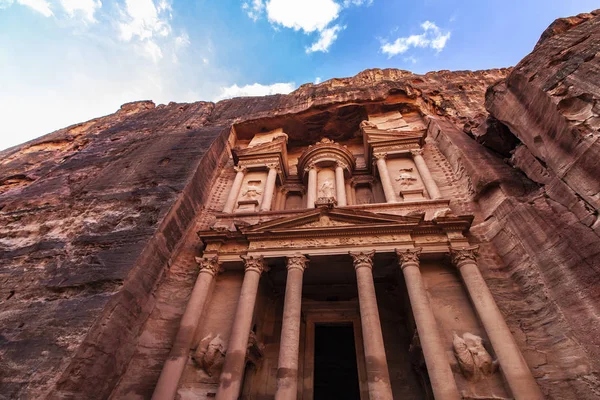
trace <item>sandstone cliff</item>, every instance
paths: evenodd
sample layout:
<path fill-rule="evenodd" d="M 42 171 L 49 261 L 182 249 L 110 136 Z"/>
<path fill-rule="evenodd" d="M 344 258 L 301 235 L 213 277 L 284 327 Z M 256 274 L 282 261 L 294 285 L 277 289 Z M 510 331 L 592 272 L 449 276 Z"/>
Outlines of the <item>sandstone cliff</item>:
<path fill-rule="evenodd" d="M 290 94 L 207 103 L 155 105 L 149 101 L 126 104 L 114 114 L 66 128 L 0 153 L 0 345 L 0 398 L 108 397 L 125 371 L 135 349 L 140 330 L 155 306 L 155 295 L 196 215 L 204 209 L 215 170 L 224 159 L 227 135 L 233 125 L 239 133 L 283 128 L 296 133 L 289 138 L 330 136 L 355 127 L 370 112 L 394 108 L 416 110 L 430 119 L 428 134 L 452 166 L 454 176 L 470 189 L 464 207 L 478 207 L 485 216 L 472 226 L 473 241 L 488 242 L 496 249 L 488 257 L 501 261 L 482 271 L 544 393 L 550 398 L 594 398 L 600 395 L 600 324 L 598 307 L 600 294 L 600 170 L 599 155 L 600 71 L 600 14 L 594 13 L 554 24 L 544 34 L 533 52 L 512 70 L 437 72 L 420 75 L 398 70 L 367 70 L 352 78 L 333 79 L 318 85 L 306 84 Z"/>

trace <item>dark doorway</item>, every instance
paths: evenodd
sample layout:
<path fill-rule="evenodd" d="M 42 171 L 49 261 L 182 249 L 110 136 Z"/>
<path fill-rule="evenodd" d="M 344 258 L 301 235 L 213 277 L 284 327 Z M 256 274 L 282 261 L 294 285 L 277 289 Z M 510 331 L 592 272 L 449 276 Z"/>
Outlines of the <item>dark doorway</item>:
<path fill-rule="evenodd" d="M 351 400 L 359 400 L 360 396 L 356 354 L 353 328 L 352 324 L 344 325 L 317 325 L 315 327 L 315 358 L 314 381 L 314 400 L 334 400 L 338 399 Z"/>

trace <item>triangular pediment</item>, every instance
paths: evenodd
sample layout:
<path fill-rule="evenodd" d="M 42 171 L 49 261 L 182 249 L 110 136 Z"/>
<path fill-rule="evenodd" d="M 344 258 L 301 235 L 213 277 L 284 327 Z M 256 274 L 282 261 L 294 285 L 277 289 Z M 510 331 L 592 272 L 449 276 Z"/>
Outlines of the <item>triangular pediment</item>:
<path fill-rule="evenodd" d="M 368 142 L 372 143 L 375 142 L 382 142 L 399 140 L 408 139 L 421 139 L 424 135 L 424 131 L 412 131 L 390 130 L 365 129 L 365 133 L 367 137 Z"/>
<path fill-rule="evenodd" d="M 242 149 L 234 149 L 234 154 L 238 157 L 244 157 L 256 155 L 262 155 L 272 153 L 277 153 L 284 152 L 286 148 L 286 141 L 284 137 L 279 137 L 269 142 L 257 144 L 255 146 Z"/>
<path fill-rule="evenodd" d="M 268 232 L 313 231 L 349 229 L 357 229 L 375 226 L 397 226 L 418 225 L 423 219 L 423 215 L 411 216 L 400 216 L 388 214 L 380 214 L 359 210 L 352 210 L 322 207 L 324 208 L 313 209 L 290 217 L 285 217 L 253 225 L 242 228 L 244 234 L 264 233 Z"/>

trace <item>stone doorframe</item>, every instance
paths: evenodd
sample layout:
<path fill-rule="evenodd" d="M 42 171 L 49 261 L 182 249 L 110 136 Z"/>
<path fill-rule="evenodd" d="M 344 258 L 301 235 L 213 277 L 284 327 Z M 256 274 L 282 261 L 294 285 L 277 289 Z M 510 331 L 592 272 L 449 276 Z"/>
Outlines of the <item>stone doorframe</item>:
<path fill-rule="evenodd" d="M 303 301 L 302 306 L 302 312 L 304 327 L 303 332 L 304 336 L 302 342 L 301 352 L 303 352 L 301 372 L 302 382 L 298 389 L 298 399 L 305 400 L 313 400 L 314 394 L 314 358 L 315 336 L 315 325 L 319 323 L 330 324 L 347 323 L 351 323 L 353 328 L 357 362 L 360 396 L 361 400 L 369 400 L 369 396 L 366 367 L 363 344 L 360 316 L 359 301 L 341 301 L 337 302 L 315 301 Z"/>

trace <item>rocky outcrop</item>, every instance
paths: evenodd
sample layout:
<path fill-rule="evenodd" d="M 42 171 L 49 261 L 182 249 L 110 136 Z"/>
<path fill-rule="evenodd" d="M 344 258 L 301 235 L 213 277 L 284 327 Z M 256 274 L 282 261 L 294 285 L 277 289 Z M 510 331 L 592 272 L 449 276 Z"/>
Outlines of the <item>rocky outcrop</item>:
<path fill-rule="evenodd" d="M 544 393 L 550 398 L 590 399 L 600 395 L 600 309 L 600 223 L 597 215 L 600 204 L 599 122 L 600 104 L 600 15 L 593 13 L 557 22 L 545 32 L 535 50 L 513 69 L 481 71 L 442 71 L 419 75 L 399 70 L 367 70 L 352 78 L 333 79 L 318 85 L 305 84 L 289 95 L 234 99 L 213 103 L 155 105 L 147 101 L 125 104 L 117 113 L 73 126 L 0 153 L 0 326 L 0 398 L 107 398 L 126 369 L 138 342 L 140 329 L 155 308 L 155 296 L 194 221 L 205 207 L 216 169 L 227 156 L 225 139 L 233 127 L 239 138 L 282 127 L 290 140 L 351 137 L 367 115 L 386 111 L 417 112 L 429 120 L 428 137 L 451 165 L 454 178 L 468 189 L 469 197 L 454 200 L 459 207 L 482 210 L 484 217 L 474 222 L 471 241 L 484 244 L 482 271 Z M 190 288 L 195 276 L 184 272 L 181 287 Z M 164 331 L 174 332 L 178 322 L 163 325 Z M 170 343 L 165 344 L 160 357 L 166 357 Z"/>

